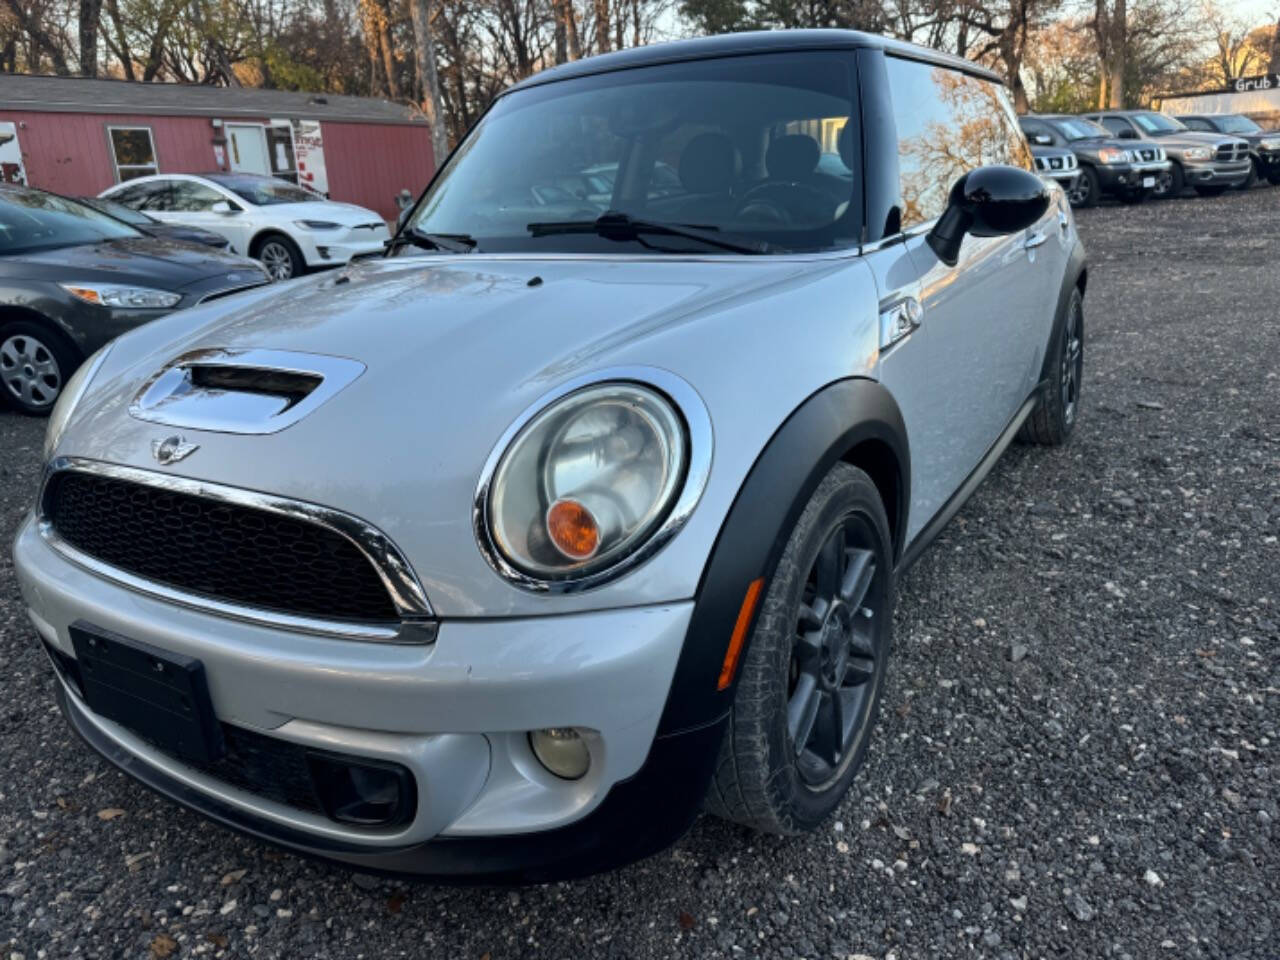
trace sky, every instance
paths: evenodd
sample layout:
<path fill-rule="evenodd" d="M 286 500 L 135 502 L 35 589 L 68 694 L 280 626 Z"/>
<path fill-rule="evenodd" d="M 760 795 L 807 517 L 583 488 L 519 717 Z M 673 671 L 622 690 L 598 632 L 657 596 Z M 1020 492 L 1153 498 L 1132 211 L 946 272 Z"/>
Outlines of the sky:
<path fill-rule="evenodd" d="M 1242 18 L 1260 25 L 1267 22 L 1274 22 L 1278 13 L 1280 13 L 1280 3 L 1275 0 L 1226 0 L 1221 5 L 1225 10 L 1233 11 Z"/>

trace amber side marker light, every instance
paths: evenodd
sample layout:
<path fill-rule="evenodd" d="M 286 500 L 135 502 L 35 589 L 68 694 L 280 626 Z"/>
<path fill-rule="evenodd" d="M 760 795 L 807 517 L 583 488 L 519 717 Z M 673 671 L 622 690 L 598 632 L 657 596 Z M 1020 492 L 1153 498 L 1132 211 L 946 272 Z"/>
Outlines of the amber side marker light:
<path fill-rule="evenodd" d="M 568 559 L 578 561 L 589 559 L 596 553 L 600 543 L 600 530 L 595 518 L 587 507 L 574 499 L 562 499 L 554 503 L 548 510 L 546 517 L 547 532 L 553 544 Z"/>
<path fill-rule="evenodd" d="M 749 584 L 728 645 L 716 689 L 722 691 L 728 688 L 733 680 L 747 631 L 764 583 L 764 578 L 758 578 Z"/>

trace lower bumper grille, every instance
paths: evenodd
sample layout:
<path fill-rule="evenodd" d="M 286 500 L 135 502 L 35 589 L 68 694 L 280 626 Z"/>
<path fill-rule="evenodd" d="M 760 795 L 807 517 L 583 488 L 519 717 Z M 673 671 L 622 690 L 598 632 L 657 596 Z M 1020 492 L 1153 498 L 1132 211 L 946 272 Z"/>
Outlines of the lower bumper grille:
<path fill-rule="evenodd" d="M 52 474 L 43 494 L 42 513 L 58 536 L 80 552 L 131 575 L 214 600 L 313 618 L 374 623 L 398 621 L 397 610 L 382 580 L 366 555 L 344 536 L 323 526 L 276 513 L 112 477 L 69 470 Z"/>

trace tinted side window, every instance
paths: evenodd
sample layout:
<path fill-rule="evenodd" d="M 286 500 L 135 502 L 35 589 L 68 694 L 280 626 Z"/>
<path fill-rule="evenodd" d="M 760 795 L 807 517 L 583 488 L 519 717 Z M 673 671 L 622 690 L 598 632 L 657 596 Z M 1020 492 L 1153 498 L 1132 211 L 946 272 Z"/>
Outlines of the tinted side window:
<path fill-rule="evenodd" d="M 146 183 L 128 187 L 110 194 L 110 199 L 121 204 L 137 209 L 148 195 L 154 184 Z"/>
<path fill-rule="evenodd" d="M 167 211 L 172 210 L 172 183 L 168 181 L 158 181 L 148 184 L 145 192 L 137 201 L 129 204 L 137 209 L 148 211 Z"/>
<path fill-rule="evenodd" d="M 170 209 L 176 211 L 207 211 L 224 198 L 215 190 L 197 182 L 180 180 L 174 182 Z"/>
<path fill-rule="evenodd" d="M 1029 149 L 1018 127 L 1016 115 L 999 85 L 948 68 L 890 57 L 885 59 L 897 128 L 903 229 L 937 218 L 944 211 L 951 186 L 962 174 L 986 164 L 1004 164 L 1034 169 Z"/>
<path fill-rule="evenodd" d="M 1204 131 L 1212 131 L 1214 127 L 1208 122 L 1198 118 L 1187 118 L 1182 121 L 1187 127 L 1193 130 Z"/>
<path fill-rule="evenodd" d="M 1112 133 L 1118 135 L 1124 132 L 1133 130 L 1131 126 L 1126 120 L 1116 117 L 1103 117 L 1100 122 Z"/>

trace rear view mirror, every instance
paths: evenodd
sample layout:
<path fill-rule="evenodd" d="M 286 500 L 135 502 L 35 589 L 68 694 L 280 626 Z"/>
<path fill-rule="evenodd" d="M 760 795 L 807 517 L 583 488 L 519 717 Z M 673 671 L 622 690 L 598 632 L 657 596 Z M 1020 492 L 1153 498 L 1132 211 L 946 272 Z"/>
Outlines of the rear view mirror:
<path fill-rule="evenodd" d="M 1039 177 L 1026 170 L 1012 166 L 995 165 L 977 168 L 958 179 L 950 192 L 948 206 L 926 238 L 926 242 L 942 262 L 953 267 L 958 262 L 961 245 L 965 234 L 984 237 L 1008 235 L 1030 227 L 1044 214 L 1050 202 L 1047 186 Z"/>
<path fill-rule="evenodd" d="M 236 211 L 227 200 L 221 200 L 216 202 L 209 208 L 211 212 L 222 214 L 230 214 Z"/>

